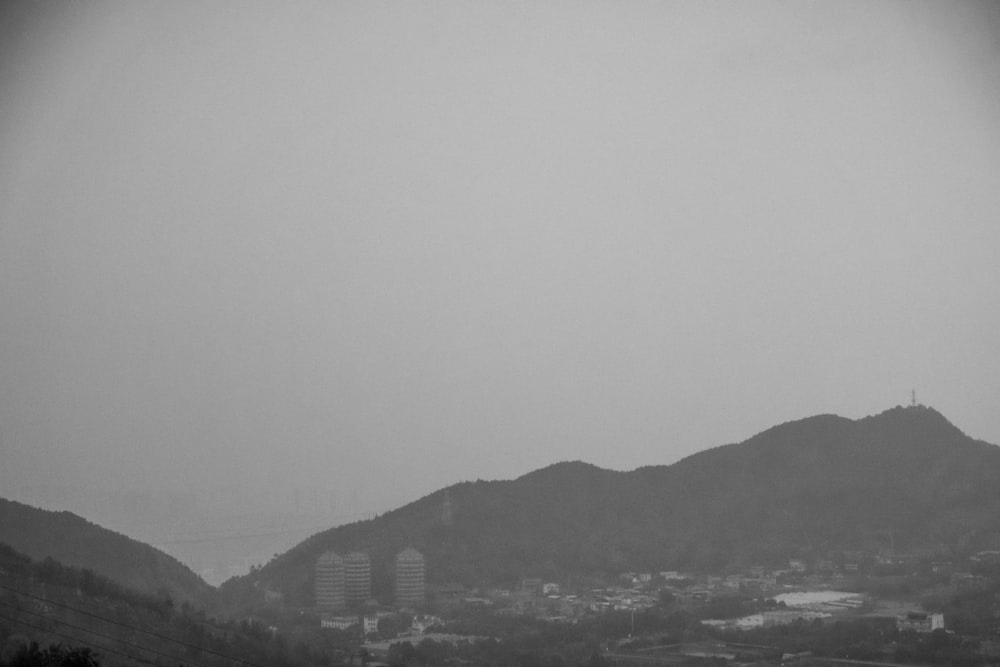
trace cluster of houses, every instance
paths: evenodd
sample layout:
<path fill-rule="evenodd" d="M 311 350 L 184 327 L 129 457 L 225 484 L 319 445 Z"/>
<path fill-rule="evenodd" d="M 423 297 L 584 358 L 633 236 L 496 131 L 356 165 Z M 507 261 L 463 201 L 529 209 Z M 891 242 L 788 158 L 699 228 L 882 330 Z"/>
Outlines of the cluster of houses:
<path fill-rule="evenodd" d="M 441 587 L 436 599 L 450 605 L 490 607 L 505 615 L 526 615 L 553 621 L 572 622 L 586 614 L 610 611 L 642 611 L 660 603 L 662 591 L 666 591 L 680 602 L 701 603 L 738 594 L 773 598 L 778 607 L 742 618 L 705 621 L 706 625 L 722 628 L 747 630 L 836 617 L 845 613 L 875 613 L 868 598 L 860 594 L 830 590 L 831 584 L 844 578 L 844 572 L 855 571 L 851 563 L 837 567 L 824 560 L 808 563 L 801 559 L 791 559 L 786 568 L 770 570 L 762 566 L 749 567 L 743 572 L 724 575 L 710 575 L 673 571 L 621 573 L 616 585 L 590 590 L 567 592 L 557 583 L 535 578 L 524 579 L 516 589 L 469 590 L 457 585 Z M 895 616 L 899 629 L 927 632 L 943 627 L 943 616 L 911 608 L 881 613 Z"/>
<path fill-rule="evenodd" d="M 797 558 L 790 559 L 785 567 L 776 570 L 754 565 L 740 572 L 723 575 L 699 574 L 679 571 L 623 572 L 616 584 L 602 588 L 568 591 L 559 583 L 536 578 L 525 578 L 514 588 L 469 589 L 459 584 L 427 586 L 427 596 L 439 610 L 463 608 L 490 608 L 500 615 L 523 615 L 554 621 L 572 622 L 588 614 L 610 611 L 642 611 L 660 603 L 664 590 L 679 602 L 701 603 L 738 594 L 774 598 L 777 607 L 741 618 L 703 621 L 707 625 L 720 628 L 746 630 L 835 617 L 845 612 L 872 613 L 870 601 L 862 595 L 829 590 L 848 577 L 882 566 L 908 566 L 915 562 L 911 556 L 874 556 L 845 560 L 819 559 L 810 562 Z M 370 612 L 359 615 L 323 614 L 322 627 L 345 629 L 357 626 L 367 634 L 376 632 L 381 620 L 394 612 Z M 901 630 L 928 632 L 944 627 L 944 617 L 912 608 L 892 612 Z M 964 582 L 975 577 L 959 571 L 949 562 L 933 561 L 932 572 L 951 576 L 952 582 Z M 441 621 L 435 617 L 416 615 L 408 632 L 421 635 L 430 626 Z M 982 558 L 994 556 L 987 552 Z"/>
<path fill-rule="evenodd" d="M 361 614 L 345 614 L 337 615 L 325 614 L 321 616 L 321 628 L 345 630 L 358 629 L 366 635 L 377 633 L 379 629 L 379 625 L 384 619 L 391 618 L 398 621 L 402 617 L 399 613 L 387 611 L 372 611 Z M 400 636 L 417 636 L 424 635 L 430 627 L 442 624 L 442 620 L 437 616 L 420 614 L 406 616 L 411 620 L 409 626 L 400 629 Z"/>

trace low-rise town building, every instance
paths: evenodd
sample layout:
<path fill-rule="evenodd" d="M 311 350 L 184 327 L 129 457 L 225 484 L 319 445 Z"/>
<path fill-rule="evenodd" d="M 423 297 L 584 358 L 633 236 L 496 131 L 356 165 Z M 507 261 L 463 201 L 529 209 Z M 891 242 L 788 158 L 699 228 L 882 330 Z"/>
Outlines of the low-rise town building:
<path fill-rule="evenodd" d="M 944 629 L 945 627 L 943 614 L 939 613 L 913 612 L 909 612 L 904 614 L 900 614 L 897 618 L 896 624 L 899 631 L 911 631 L 923 633 L 928 633 L 938 629 Z"/>
<path fill-rule="evenodd" d="M 355 615 L 329 615 L 323 614 L 320 620 L 320 627 L 324 628 L 344 630 L 360 624 L 359 617 Z"/>

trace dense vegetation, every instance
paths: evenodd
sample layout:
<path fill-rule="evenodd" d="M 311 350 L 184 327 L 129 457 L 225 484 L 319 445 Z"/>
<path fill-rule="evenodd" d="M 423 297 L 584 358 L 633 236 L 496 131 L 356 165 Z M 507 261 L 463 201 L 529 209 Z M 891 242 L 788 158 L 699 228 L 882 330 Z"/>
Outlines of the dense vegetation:
<path fill-rule="evenodd" d="M 919 406 L 895 409 L 857 421 L 824 415 L 776 426 L 738 445 L 728 445 L 696 454 L 673 465 L 648 467 L 624 474 L 577 462 L 557 464 L 512 481 L 459 483 L 378 518 L 320 532 L 251 575 L 228 583 L 222 590 L 230 600 L 249 601 L 263 587 L 283 592 L 291 604 L 311 604 L 312 567 L 323 550 L 366 550 L 371 554 L 376 597 L 391 600 L 391 558 L 407 545 L 424 552 L 430 582 L 460 582 L 469 585 L 510 584 L 525 576 L 577 582 L 630 570 L 688 569 L 712 572 L 749 564 L 778 565 L 795 556 L 825 555 L 836 550 L 916 551 L 946 558 L 1000 545 L 1000 447 L 970 439 L 934 410 Z"/>
<path fill-rule="evenodd" d="M 87 569 L 116 581 L 122 585 L 146 594 L 168 595 L 177 600 L 200 604 L 207 603 L 212 593 L 212 588 L 184 565 L 172 557 L 148 545 L 94 524 L 72 513 L 47 511 L 0 498 L 0 541 L 35 559 L 53 558 L 61 563 Z"/>
<path fill-rule="evenodd" d="M 186 602 L 177 603 L 170 597 L 137 592 L 90 570 L 68 566 L 49 558 L 38 562 L 0 542 L 0 665 L 70 665 L 89 666 L 92 662 L 107 667 L 151 662 L 170 665 L 195 664 L 205 667 L 221 667 L 236 664 L 282 667 L 302 667 L 325 661 L 322 653 L 297 645 L 251 618 L 221 620 L 208 617 L 205 611 Z"/>
<path fill-rule="evenodd" d="M 97 655 L 89 648 L 73 648 L 55 644 L 43 649 L 35 641 L 27 644 L 22 644 L 12 651 L 10 657 L 6 659 L 0 658 L 0 667 L 100 667 L 100 662 Z"/>

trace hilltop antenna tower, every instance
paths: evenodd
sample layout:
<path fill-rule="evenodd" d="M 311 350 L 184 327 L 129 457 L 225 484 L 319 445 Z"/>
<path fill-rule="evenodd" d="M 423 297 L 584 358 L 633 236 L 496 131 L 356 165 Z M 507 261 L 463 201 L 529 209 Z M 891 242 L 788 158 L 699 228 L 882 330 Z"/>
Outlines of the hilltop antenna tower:
<path fill-rule="evenodd" d="M 911 407 L 916 407 L 917 403 L 916 405 L 915 389 L 911 389 Z"/>
<path fill-rule="evenodd" d="M 439 519 L 442 524 L 450 528 L 453 524 L 453 514 L 452 503 L 450 494 L 446 489 L 444 498 L 439 508 Z"/>

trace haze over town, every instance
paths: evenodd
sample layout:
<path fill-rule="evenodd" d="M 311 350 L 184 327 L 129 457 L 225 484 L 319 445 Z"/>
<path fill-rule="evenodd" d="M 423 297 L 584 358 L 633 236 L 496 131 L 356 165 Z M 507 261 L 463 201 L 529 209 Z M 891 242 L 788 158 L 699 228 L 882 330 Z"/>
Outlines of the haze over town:
<path fill-rule="evenodd" d="M 858 418 L 910 400 L 911 389 L 974 437 L 1000 443 L 1000 66 L 999 7 L 989 2 L 703 3 L 471 3 L 314 5 L 24 2 L 5 5 L 0 23 L 0 443 L 2 496 L 52 509 L 68 509 L 179 554 L 206 539 L 268 538 L 249 550 L 266 554 L 333 523 L 388 510 L 460 480 L 511 478 L 556 461 L 580 459 L 615 471 L 671 462 L 709 447 L 742 440 L 774 424 L 823 412 Z"/>

